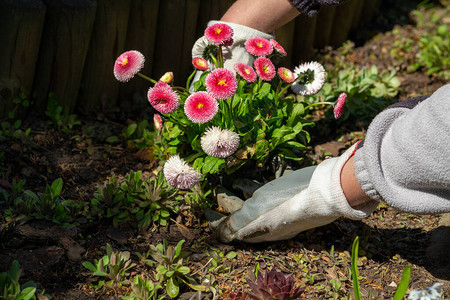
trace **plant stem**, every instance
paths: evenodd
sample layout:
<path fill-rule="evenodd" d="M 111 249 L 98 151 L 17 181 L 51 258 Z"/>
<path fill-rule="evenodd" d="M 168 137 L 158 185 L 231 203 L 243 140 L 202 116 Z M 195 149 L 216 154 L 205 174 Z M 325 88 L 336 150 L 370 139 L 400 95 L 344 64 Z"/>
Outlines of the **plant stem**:
<path fill-rule="evenodd" d="M 197 71 L 197 69 L 194 69 L 194 70 L 190 76 L 188 77 L 186 85 L 186 90 L 189 90 L 190 89 L 190 85 L 191 81 L 195 75 Z"/>
<path fill-rule="evenodd" d="M 313 103 L 309 105 L 304 108 L 305 110 L 313 106 L 320 105 L 328 105 L 326 104 L 334 106 L 334 103 L 332 102 L 315 102 L 317 103 Z"/>
<path fill-rule="evenodd" d="M 210 55 L 210 56 L 214 63 L 217 68 L 219 68 L 219 66 L 216 58 L 211 54 Z"/>
<path fill-rule="evenodd" d="M 154 84 L 158 83 L 157 82 L 157 81 L 151 78 L 146 76 L 139 72 L 138 71 L 137 75 L 144 79 L 153 83 Z"/>

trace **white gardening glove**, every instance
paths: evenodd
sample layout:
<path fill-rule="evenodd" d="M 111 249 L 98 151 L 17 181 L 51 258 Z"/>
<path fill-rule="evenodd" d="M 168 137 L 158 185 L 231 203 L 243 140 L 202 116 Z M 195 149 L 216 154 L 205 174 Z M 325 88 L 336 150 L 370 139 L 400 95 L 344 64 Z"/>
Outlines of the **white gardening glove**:
<path fill-rule="evenodd" d="M 224 68 L 235 72 L 234 65 L 239 62 L 252 66 L 255 57 L 246 51 L 244 44 L 249 38 L 256 37 L 261 37 L 269 40 L 274 38 L 274 36 L 243 25 L 233 23 L 218 21 L 208 21 L 207 27 L 217 23 L 223 23 L 229 25 L 233 30 L 233 45 L 222 47 L 224 59 Z M 205 47 L 211 43 L 207 40 L 205 36 L 201 36 L 195 43 L 192 49 L 192 58 L 198 57 L 202 57 Z M 202 73 L 200 70 L 194 77 L 193 82 L 197 81 L 200 77 Z M 216 67 L 210 63 L 210 69 L 212 70 Z M 209 59 L 204 57 L 205 59 Z"/>
<path fill-rule="evenodd" d="M 345 163 L 351 156 L 356 145 L 354 145 L 341 156 L 323 161 L 316 167 L 309 167 L 295 171 L 266 184 L 256 191 L 250 199 L 246 200 L 242 208 L 226 218 L 217 226 L 216 233 L 219 239 L 224 242 L 229 242 L 233 240 L 241 240 L 247 242 L 256 242 L 281 240 L 293 237 L 302 231 L 327 224 L 342 216 L 353 219 L 361 219 L 367 217 L 377 207 L 378 201 L 373 201 L 363 208 L 357 210 L 350 207 L 345 197 L 340 184 L 340 174 Z"/>

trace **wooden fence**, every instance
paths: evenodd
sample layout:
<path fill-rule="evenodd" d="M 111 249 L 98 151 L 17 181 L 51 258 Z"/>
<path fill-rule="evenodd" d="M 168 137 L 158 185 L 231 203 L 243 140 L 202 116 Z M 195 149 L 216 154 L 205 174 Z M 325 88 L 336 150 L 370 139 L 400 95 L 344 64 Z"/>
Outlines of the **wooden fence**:
<path fill-rule="evenodd" d="M 142 72 L 157 79 L 167 71 L 174 71 L 176 83 L 182 84 L 192 70 L 190 52 L 195 40 L 202 35 L 208 20 L 218 20 L 234 1 L 228 0 L 0 0 L 0 55 L 2 62 L 0 69 L 0 118 L 4 118 L 13 107 L 13 99 L 17 97 L 21 89 L 27 91 L 29 97 L 34 99 L 33 109 L 43 113 L 46 109 L 49 92 L 55 92 L 59 104 L 68 112 L 87 113 L 97 113 L 119 108 L 127 110 L 146 102 L 145 97 L 149 84 L 139 78 L 127 83 L 120 83 L 115 80 L 112 70 L 115 59 L 125 50 L 138 50 L 146 56 L 146 63 Z M 310 58 L 314 48 L 320 48 L 326 45 L 338 46 L 345 41 L 351 31 L 370 19 L 380 0 L 350 0 L 341 5 L 324 8 L 318 15 L 312 18 L 301 16 L 276 31 L 276 39 L 287 49 L 288 55 L 280 64 L 290 67 Z"/>

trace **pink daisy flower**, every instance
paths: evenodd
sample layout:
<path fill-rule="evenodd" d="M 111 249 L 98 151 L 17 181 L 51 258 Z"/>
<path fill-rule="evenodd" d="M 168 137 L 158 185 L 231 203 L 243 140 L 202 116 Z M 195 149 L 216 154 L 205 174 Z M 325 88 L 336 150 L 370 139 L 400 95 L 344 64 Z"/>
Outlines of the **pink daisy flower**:
<path fill-rule="evenodd" d="M 170 84 L 172 82 L 173 78 L 174 77 L 173 72 L 166 72 L 159 80 L 159 81 L 164 82 Z"/>
<path fill-rule="evenodd" d="M 169 114 L 177 110 L 180 104 L 180 101 L 178 96 L 167 83 L 163 82 L 159 82 L 154 85 L 154 87 L 149 89 L 147 96 L 150 103 L 156 110 L 162 113 Z"/>
<path fill-rule="evenodd" d="M 229 40 L 233 37 L 233 32 L 232 28 L 228 25 L 223 23 L 216 23 L 206 28 L 204 34 L 207 39 L 211 42 L 217 45 L 223 45 L 225 42 L 229 44 Z"/>
<path fill-rule="evenodd" d="M 236 63 L 234 66 L 235 71 L 243 78 L 248 82 L 253 82 L 255 81 L 257 77 L 256 73 L 253 69 L 253 68 L 248 65 L 244 63 Z"/>
<path fill-rule="evenodd" d="M 254 62 L 254 67 L 257 74 L 261 79 L 267 81 L 271 81 L 274 77 L 276 73 L 276 71 L 275 67 L 271 61 L 271 60 L 265 57 L 258 57 Z"/>
<path fill-rule="evenodd" d="M 201 138 L 201 146 L 207 155 L 212 156 L 218 158 L 224 158 L 228 157 L 234 153 L 238 148 L 240 142 L 240 138 L 238 134 L 227 129 L 222 129 L 216 126 L 207 129 L 205 133 Z"/>
<path fill-rule="evenodd" d="M 288 83 L 292 83 L 295 79 L 295 77 L 294 73 L 290 70 L 286 68 L 282 67 L 281 66 L 278 70 L 278 74 L 280 78 L 284 81 Z"/>
<path fill-rule="evenodd" d="M 157 130 L 159 131 L 161 130 L 163 126 L 163 122 L 161 117 L 160 115 L 155 113 L 153 116 L 154 125 Z"/>
<path fill-rule="evenodd" d="M 205 123 L 211 120 L 217 114 L 219 106 L 217 100 L 212 97 L 208 92 L 201 91 L 191 94 L 186 100 L 184 106 L 184 110 L 186 115 L 188 119 L 195 123 Z"/>
<path fill-rule="evenodd" d="M 271 43 L 266 39 L 258 37 L 254 37 L 247 40 L 244 45 L 246 50 L 251 54 L 255 56 L 265 56 L 270 55 L 273 51 L 273 47 Z"/>
<path fill-rule="evenodd" d="M 238 84 L 235 76 L 233 72 L 227 69 L 223 68 L 218 68 L 213 71 L 207 75 L 205 82 L 207 91 L 214 97 L 218 99 L 222 99 L 223 100 L 232 97 L 235 93 L 237 89 Z"/>
<path fill-rule="evenodd" d="M 173 155 L 165 162 L 163 170 L 165 178 L 169 185 L 179 189 L 189 189 L 195 186 L 199 182 L 201 178 L 201 174 L 193 168 L 187 164 L 186 164 L 184 160 L 179 157 L 179 155 Z"/>
<path fill-rule="evenodd" d="M 275 50 L 277 54 L 278 54 L 282 56 L 286 56 L 287 54 L 285 50 L 276 40 L 272 39 L 270 39 L 270 42 Z"/>
<path fill-rule="evenodd" d="M 123 82 L 127 82 L 135 76 L 144 66 L 145 58 L 141 52 L 135 50 L 131 50 L 123 53 L 115 61 L 113 73 L 117 80 Z"/>
<path fill-rule="evenodd" d="M 347 94 L 345 93 L 341 93 L 338 97 L 337 103 L 335 105 L 333 110 L 335 119 L 337 119 L 341 117 L 343 113 L 344 109 L 344 105 L 347 97 Z"/>
<path fill-rule="evenodd" d="M 207 60 L 201 57 L 194 57 L 192 61 L 192 63 L 194 67 L 195 68 L 202 71 L 206 71 L 209 67 Z"/>

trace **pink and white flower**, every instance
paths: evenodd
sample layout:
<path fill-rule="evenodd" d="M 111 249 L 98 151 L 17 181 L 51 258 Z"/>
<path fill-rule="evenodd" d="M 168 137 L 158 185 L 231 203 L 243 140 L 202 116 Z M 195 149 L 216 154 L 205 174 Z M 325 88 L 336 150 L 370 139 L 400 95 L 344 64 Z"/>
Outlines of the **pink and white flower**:
<path fill-rule="evenodd" d="M 217 45 L 223 45 L 224 43 L 229 44 L 229 40 L 232 39 L 233 34 L 233 30 L 229 25 L 222 23 L 217 23 L 210 26 L 205 29 L 204 36 L 211 42 Z"/>
<path fill-rule="evenodd" d="M 345 102 L 347 97 L 347 94 L 345 93 L 341 93 L 338 97 L 337 103 L 335 105 L 333 110 L 335 119 L 337 119 L 341 117 L 343 113 L 344 109 Z"/>
<path fill-rule="evenodd" d="M 271 61 L 271 60 L 265 57 L 258 57 L 254 62 L 254 67 L 257 74 L 261 79 L 267 81 L 271 81 L 274 77 L 276 75 L 276 71 L 275 67 Z"/>
<path fill-rule="evenodd" d="M 207 75 L 205 82 L 207 91 L 214 97 L 218 99 L 222 99 L 223 100 L 232 97 L 236 92 L 238 84 L 235 76 L 233 72 L 227 69 L 223 68 L 218 68 L 213 71 Z"/>
<path fill-rule="evenodd" d="M 153 107 L 158 111 L 162 113 L 169 114 L 177 110 L 180 104 L 180 101 L 178 96 L 167 83 L 163 82 L 159 82 L 154 85 L 154 87 L 149 89 L 147 94 L 148 100 Z"/>
<path fill-rule="evenodd" d="M 159 131 L 161 130 L 163 126 L 163 122 L 161 116 L 159 114 L 155 113 L 153 116 L 154 125 L 157 130 Z"/>
<path fill-rule="evenodd" d="M 209 66 L 209 64 L 206 59 L 205 59 L 201 57 L 195 57 L 192 59 L 192 63 L 194 67 L 195 68 L 201 71 L 205 71 L 208 70 Z"/>
<path fill-rule="evenodd" d="M 228 157 L 234 153 L 238 148 L 240 142 L 240 138 L 238 134 L 234 132 L 227 129 L 222 129 L 216 126 L 207 129 L 205 133 L 201 138 L 201 146 L 207 155 L 212 156 L 218 158 L 224 158 Z"/>
<path fill-rule="evenodd" d="M 123 53 L 116 59 L 114 66 L 113 73 L 117 80 L 123 82 L 127 82 L 135 76 L 144 66 L 145 58 L 141 52 L 135 50 L 131 50 Z"/>
<path fill-rule="evenodd" d="M 294 69 L 294 73 L 297 79 L 301 74 L 308 72 L 313 73 L 313 77 L 310 81 L 306 83 L 302 83 L 296 80 L 291 87 L 294 92 L 301 95 L 306 96 L 310 96 L 315 94 L 320 91 L 323 86 L 325 82 L 326 77 L 325 68 L 319 63 L 314 61 L 312 62 L 302 64 Z"/>
<path fill-rule="evenodd" d="M 184 111 L 188 119 L 195 123 L 205 123 L 211 120 L 217 114 L 219 106 L 217 100 L 212 97 L 209 93 L 202 91 L 191 94 L 186 100 L 184 107 Z"/>
<path fill-rule="evenodd" d="M 270 55 L 273 51 L 273 47 L 271 43 L 266 39 L 259 37 L 255 37 L 247 40 L 244 45 L 246 50 L 251 54 L 255 56 L 265 56 Z"/>
<path fill-rule="evenodd" d="M 163 169 L 164 175 L 169 185 L 179 189 L 189 189 L 195 186 L 199 182 L 201 178 L 201 174 L 189 165 L 182 159 L 177 155 L 172 155 L 166 162 Z"/>
<path fill-rule="evenodd" d="M 235 71 L 245 80 L 248 82 L 253 82 L 256 80 L 257 76 L 257 75 L 253 68 L 250 66 L 244 63 L 236 63 L 234 66 Z"/>
<path fill-rule="evenodd" d="M 274 39 L 270 39 L 270 42 L 278 55 L 283 56 L 283 57 L 287 55 L 287 53 L 283 47 L 275 40 Z"/>
<path fill-rule="evenodd" d="M 278 74 L 280 78 L 284 81 L 288 83 L 292 83 L 295 79 L 295 77 L 294 73 L 290 70 L 284 67 L 280 67 L 278 70 Z"/>

